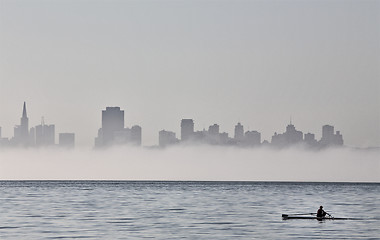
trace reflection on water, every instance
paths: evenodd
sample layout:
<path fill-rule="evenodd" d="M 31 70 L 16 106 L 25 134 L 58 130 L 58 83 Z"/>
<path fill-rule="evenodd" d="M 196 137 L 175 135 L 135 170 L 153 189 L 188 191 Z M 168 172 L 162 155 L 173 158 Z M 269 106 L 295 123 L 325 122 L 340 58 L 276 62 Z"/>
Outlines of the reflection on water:
<path fill-rule="evenodd" d="M 380 237 L 380 207 L 380 184 L 330 183 L 280 183 L 258 182 L 162 182 L 84 181 L 0 181 L 0 239 L 45 239 L 68 238 L 111 239 L 137 239 L 141 238 L 170 239 L 186 238 L 191 239 L 280 239 L 292 239 L 296 238 L 315 239 L 367 239 Z M 281 220 L 281 213 L 304 213 L 315 212 L 319 205 L 323 205 L 326 211 L 337 217 L 361 217 L 361 220 L 322 221 L 310 220 Z"/>

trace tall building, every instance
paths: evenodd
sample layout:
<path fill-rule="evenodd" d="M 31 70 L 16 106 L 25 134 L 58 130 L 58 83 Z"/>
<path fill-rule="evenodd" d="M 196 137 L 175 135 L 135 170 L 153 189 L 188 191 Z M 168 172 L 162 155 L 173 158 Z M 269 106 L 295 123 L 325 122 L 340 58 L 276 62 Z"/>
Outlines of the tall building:
<path fill-rule="evenodd" d="M 219 130 L 219 126 L 218 124 L 214 124 L 210 126 L 209 127 L 208 131 L 205 135 L 206 139 L 205 139 L 207 143 L 215 145 L 217 145 L 221 144 L 221 136 Z"/>
<path fill-rule="evenodd" d="M 321 141 L 320 141 L 322 145 L 331 145 L 329 144 L 333 143 L 334 135 L 334 127 L 329 125 L 324 125 L 322 128 L 322 136 Z"/>
<path fill-rule="evenodd" d="M 75 146 L 75 134 L 73 133 L 60 133 L 59 136 L 59 146 L 61 147 L 70 148 L 74 148 Z"/>
<path fill-rule="evenodd" d="M 343 140 L 342 133 L 341 135 L 340 131 L 336 131 L 336 134 L 334 136 L 334 144 L 337 145 L 343 145 L 344 141 Z"/>
<path fill-rule="evenodd" d="M 181 122 L 181 141 L 185 141 L 191 139 L 194 133 L 194 123 L 192 119 L 182 119 Z"/>
<path fill-rule="evenodd" d="M 221 132 L 218 136 L 219 138 L 219 144 L 223 144 L 224 145 L 229 144 L 230 138 L 229 140 L 228 133 L 224 132 L 222 133 Z"/>
<path fill-rule="evenodd" d="M 178 140 L 175 133 L 170 131 L 161 130 L 160 132 L 159 130 L 159 146 L 161 147 L 165 147 L 169 145 L 172 145 L 178 142 Z"/>
<path fill-rule="evenodd" d="M 285 134 L 287 142 L 290 144 L 298 143 L 302 141 L 303 139 L 303 133 L 301 131 L 297 131 L 294 125 L 290 123 L 287 127 L 286 130 Z"/>
<path fill-rule="evenodd" d="M 46 125 L 43 120 L 42 121 L 41 125 L 36 126 L 35 129 L 35 142 L 36 146 L 51 146 L 55 144 L 55 125 Z"/>
<path fill-rule="evenodd" d="M 22 137 L 26 139 L 28 139 L 29 133 L 29 120 L 27 116 L 26 107 L 26 102 L 24 102 L 23 109 L 22 117 L 20 123 L 21 121 L 20 128 L 20 132 Z"/>
<path fill-rule="evenodd" d="M 313 147 L 317 146 L 317 140 L 315 138 L 315 134 L 310 133 L 306 133 L 305 135 L 304 133 L 304 139 L 305 143 L 309 146 L 313 146 Z"/>
<path fill-rule="evenodd" d="M 133 127 L 132 125 L 131 132 L 131 141 L 130 141 L 133 145 L 140 146 L 141 146 L 142 140 L 142 128 L 140 126 L 136 125 L 134 125 Z"/>
<path fill-rule="evenodd" d="M 272 136 L 272 140 L 271 143 L 275 146 L 279 147 L 283 147 L 299 143 L 303 141 L 303 133 L 300 131 L 296 130 L 295 126 L 290 122 L 290 123 L 286 128 L 286 132 L 282 134 L 278 134 L 276 133 Z"/>
<path fill-rule="evenodd" d="M 243 141 L 244 137 L 244 129 L 243 124 L 242 126 L 240 122 L 236 125 L 235 126 L 234 137 L 235 141 L 240 142 L 238 141 Z"/>
<path fill-rule="evenodd" d="M 329 125 L 324 125 L 322 128 L 322 137 L 319 143 L 322 147 L 333 146 L 331 145 L 336 145 L 340 146 L 343 145 L 343 138 L 340 132 L 341 131 L 336 131 L 335 135 L 334 132 L 334 127 Z"/>
<path fill-rule="evenodd" d="M 121 108 L 119 107 L 107 107 L 105 108 L 107 109 L 102 111 L 102 145 L 106 146 L 112 144 L 114 140 L 114 134 L 116 131 L 120 131 L 124 129 L 124 111 L 119 109 Z"/>
<path fill-rule="evenodd" d="M 219 133 L 219 126 L 218 124 L 214 124 L 210 126 L 209 125 L 208 134 L 211 135 L 218 135 Z"/>
<path fill-rule="evenodd" d="M 36 137 L 35 136 L 35 128 L 33 127 L 31 128 L 30 129 L 29 135 L 30 143 L 32 146 L 35 146 L 36 143 L 35 142 Z"/>
<path fill-rule="evenodd" d="M 17 125 L 14 129 L 14 134 L 13 143 L 17 145 L 21 145 L 25 146 L 29 145 L 30 138 L 29 137 L 29 120 L 27 116 L 26 106 L 26 102 L 24 102 L 22 116 L 20 120 L 20 125 Z"/>
<path fill-rule="evenodd" d="M 106 147 L 115 144 L 121 145 L 122 144 L 129 144 L 137 146 L 140 146 L 142 141 L 142 129 L 140 126 L 136 125 L 131 128 L 124 128 L 124 111 L 119 109 L 121 107 L 106 107 L 106 110 L 102 110 L 102 127 L 98 131 L 98 135 L 95 139 L 95 147 Z"/>
<path fill-rule="evenodd" d="M 257 146 L 261 144 L 261 133 L 256 131 L 248 131 L 245 133 L 245 137 L 244 141 L 247 146 Z"/>

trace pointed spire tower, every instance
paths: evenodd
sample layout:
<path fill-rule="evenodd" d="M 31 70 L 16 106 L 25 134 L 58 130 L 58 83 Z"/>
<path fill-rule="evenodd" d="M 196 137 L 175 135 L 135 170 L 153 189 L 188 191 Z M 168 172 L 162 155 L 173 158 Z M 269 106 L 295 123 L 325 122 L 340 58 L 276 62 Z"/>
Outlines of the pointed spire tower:
<path fill-rule="evenodd" d="M 28 139 L 29 135 L 28 119 L 27 115 L 26 106 L 26 102 L 24 102 L 23 109 L 23 111 L 21 121 L 20 128 L 21 132 L 21 138 L 26 139 L 24 140 Z"/>
<path fill-rule="evenodd" d="M 26 102 L 24 101 L 23 109 L 22 118 L 27 118 L 26 106 Z"/>

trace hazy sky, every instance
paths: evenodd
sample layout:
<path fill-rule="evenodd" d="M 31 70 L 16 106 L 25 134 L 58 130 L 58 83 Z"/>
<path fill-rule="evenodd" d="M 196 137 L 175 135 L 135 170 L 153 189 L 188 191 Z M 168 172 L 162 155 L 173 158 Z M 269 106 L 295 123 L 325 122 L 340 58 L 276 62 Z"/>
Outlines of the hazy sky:
<path fill-rule="evenodd" d="M 12 137 L 14 124 L 19 124 L 23 101 L 27 101 L 30 126 L 39 124 L 43 115 L 47 124 L 56 124 L 56 132 L 76 132 L 77 145 L 92 146 L 98 129 L 101 125 L 101 110 L 108 106 L 119 106 L 125 110 L 126 126 L 141 125 L 143 129 L 143 145 L 158 144 L 158 130 L 172 130 L 180 137 L 180 119 L 193 117 L 196 129 L 200 130 L 216 123 L 232 137 L 235 124 L 239 121 L 248 129 L 261 131 L 263 140 L 269 140 L 274 132 L 283 132 L 291 115 L 297 130 L 314 133 L 321 138 L 321 125 L 330 124 L 342 132 L 346 144 L 360 146 L 380 146 L 380 1 L 235 1 L 164 1 L 156 0 L 152 1 L 22 0 L 0 0 L 0 122 L 3 137 Z"/>

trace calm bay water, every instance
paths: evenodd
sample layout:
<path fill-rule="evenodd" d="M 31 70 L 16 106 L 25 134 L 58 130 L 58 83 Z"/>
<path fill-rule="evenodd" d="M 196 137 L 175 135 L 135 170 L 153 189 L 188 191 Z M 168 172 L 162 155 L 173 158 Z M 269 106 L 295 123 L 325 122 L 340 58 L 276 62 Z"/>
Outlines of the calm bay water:
<path fill-rule="evenodd" d="M 0 181 L 0 239 L 73 239 L 77 238 L 100 239 L 141 239 L 145 238 L 164 239 L 266 239 L 380 239 L 380 184 L 348 183 L 284 183 L 262 182 L 161 182 L 101 181 Z M 316 220 L 282 220 L 281 213 L 304 213 L 315 212 L 321 204 L 326 210 L 336 217 L 356 217 L 360 220 L 328 220 L 320 222 Z"/>

